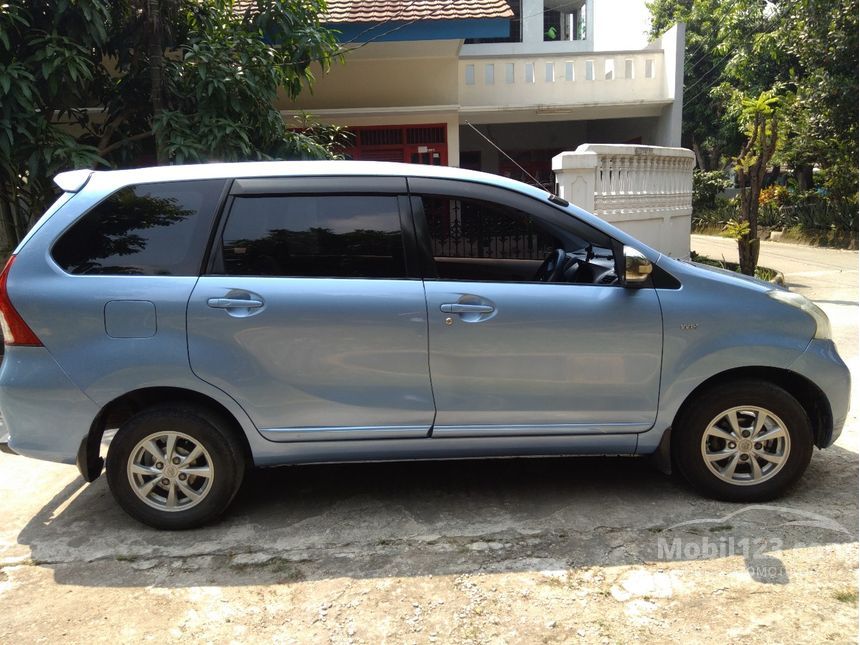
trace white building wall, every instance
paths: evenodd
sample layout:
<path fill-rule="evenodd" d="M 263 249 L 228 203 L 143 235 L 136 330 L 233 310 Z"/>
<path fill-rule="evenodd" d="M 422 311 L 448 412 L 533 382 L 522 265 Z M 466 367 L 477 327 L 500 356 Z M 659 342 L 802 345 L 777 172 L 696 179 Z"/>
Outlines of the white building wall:
<path fill-rule="evenodd" d="M 647 34 L 650 29 L 651 21 L 650 14 L 644 0 L 593 0 L 593 14 L 592 18 L 593 36 L 593 51 L 624 51 L 644 49 L 649 41 Z"/>
<path fill-rule="evenodd" d="M 676 147 L 681 145 L 682 131 L 682 115 L 684 96 L 684 73 L 685 23 L 678 23 L 665 33 L 658 41 L 663 50 L 665 63 L 665 68 L 663 76 L 666 96 L 673 97 L 673 102 L 663 110 L 657 127 L 657 145 Z"/>

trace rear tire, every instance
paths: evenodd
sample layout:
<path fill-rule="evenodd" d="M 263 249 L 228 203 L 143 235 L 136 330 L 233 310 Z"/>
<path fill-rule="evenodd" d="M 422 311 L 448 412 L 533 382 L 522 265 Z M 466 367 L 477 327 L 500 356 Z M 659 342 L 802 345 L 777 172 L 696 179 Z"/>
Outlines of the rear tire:
<path fill-rule="evenodd" d="M 194 528 L 212 521 L 225 511 L 239 490 L 245 472 L 245 462 L 242 447 L 224 423 L 205 411 L 191 407 L 171 405 L 149 408 L 135 415 L 122 425 L 113 440 L 107 457 L 106 470 L 110 490 L 121 507 L 138 521 L 158 529 L 181 530 Z"/>
<path fill-rule="evenodd" d="M 813 435 L 810 421 L 803 407 L 786 390 L 765 381 L 744 380 L 719 385 L 700 394 L 684 408 L 673 429 L 673 459 L 678 469 L 688 482 L 704 495 L 720 500 L 736 502 L 759 502 L 771 500 L 783 494 L 802 476 L 810 461 L 813 447 Z"/>

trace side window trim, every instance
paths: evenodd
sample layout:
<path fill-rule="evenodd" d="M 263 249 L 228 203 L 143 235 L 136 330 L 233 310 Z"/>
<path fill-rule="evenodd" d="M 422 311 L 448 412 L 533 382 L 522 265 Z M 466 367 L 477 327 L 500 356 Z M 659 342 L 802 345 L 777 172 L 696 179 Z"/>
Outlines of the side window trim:
<path fill-rule="evenodd" d="M 415 227 L 413 214 L 409 196 L 405 194 L 398 194 L 397 201 L 401 231 L 401 238 L 404 254 L 405 274 L 404 278 L 421 279 L 423 274 L 418 244 L 418 238 Z"/>
<path fill-rule="evenodd" d="M 223 234 L 235 198 L 229 190 L 219 210 L 217 224 L 214 228 L 211 238 L 204 270 L 202 275 L 225 275 L 222 250 Z"/>
<path fill-rule="evenodd" d="M 409 199 L 415 234 L 416 258 L 419 270 L 419 276 L 423 279 L 438 279 L 438 274 L 432 250 L 431 238 L 422 199 L 420 195 L 411 195 Z"/>
<path fill-rule="evenodd" d="M 333 175 L 324 176 L 247 178 L 238 178 L 233 181 L 229 195 L 315 195 L 338 194 L 361 194 L 366 195 L 407 194 L 406 177 L 341 176 Z"/>
<path fill-rule="evenodd" d="M 231 192 L 233 184 L 235 183 L 235 179 L 228 179 L 225 183 L 215 213 L 214 220 L 211 226 L 208 241 L 198 275 L 205 275 L 210 273 L 214 262 L 218 260 L 223 268 L 223 259 L 221 256 L 220 234 L 225 221 L 229 206 L 232 202 Z"/>

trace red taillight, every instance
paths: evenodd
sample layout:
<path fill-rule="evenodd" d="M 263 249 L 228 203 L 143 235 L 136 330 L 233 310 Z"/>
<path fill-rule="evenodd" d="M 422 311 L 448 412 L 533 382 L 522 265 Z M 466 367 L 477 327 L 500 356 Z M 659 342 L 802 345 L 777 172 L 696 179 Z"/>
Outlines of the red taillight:
<path fill-rule="evenodd" d="M 5 344 L 19 346 L 42 346 L 42 343 L 17 312 L 9 299 L 7 289 L 7 278 L 16 256 L 11 255 L 0 275 L 0 324 Z"/>

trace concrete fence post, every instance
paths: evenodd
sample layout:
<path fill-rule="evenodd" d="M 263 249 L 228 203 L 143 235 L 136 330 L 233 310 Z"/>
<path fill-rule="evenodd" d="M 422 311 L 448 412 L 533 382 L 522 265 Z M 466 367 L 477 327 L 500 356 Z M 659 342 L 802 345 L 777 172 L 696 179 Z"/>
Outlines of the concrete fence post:
<path fill-rule="evenodd" d="M 556 155 L 552 160 L 552 169 L 555 174 L 558 187 L 559 196 L 580 207 L 590 212 L 594 212 L 597 170 L 599 158 L 595 152 L 580 152 L 568 151 Z"/>

